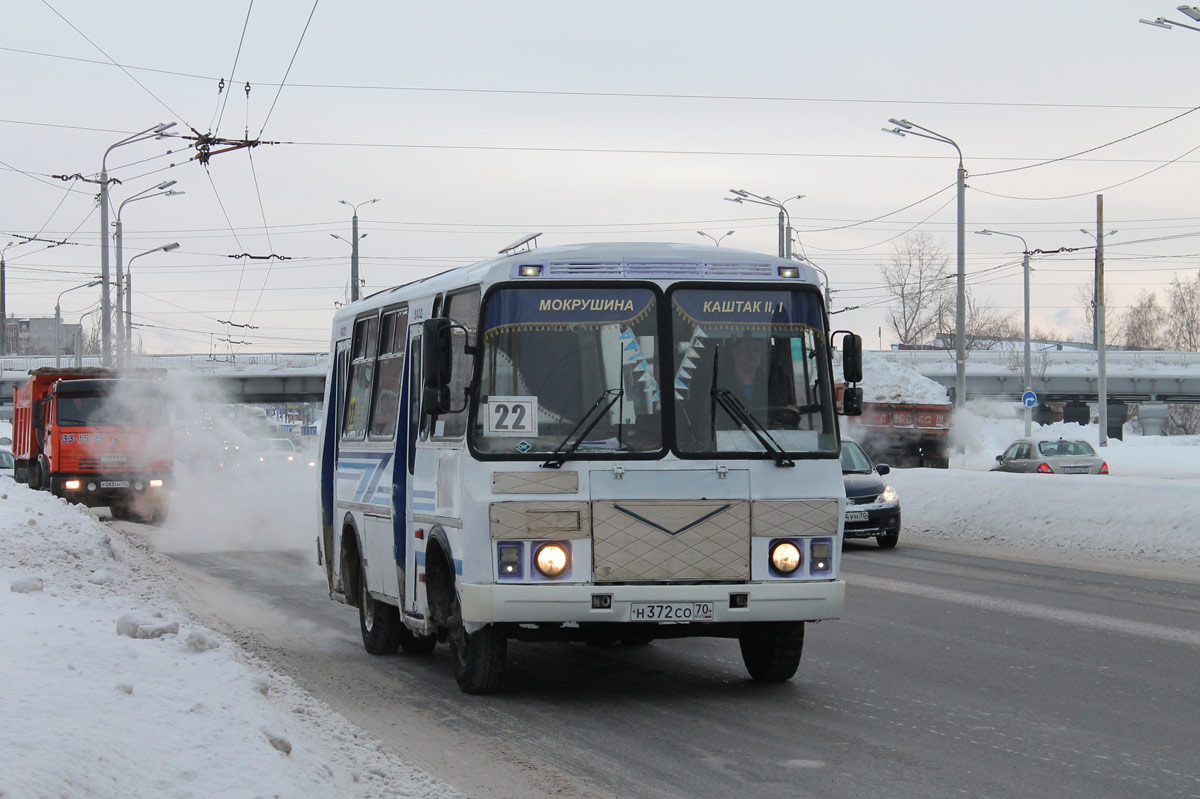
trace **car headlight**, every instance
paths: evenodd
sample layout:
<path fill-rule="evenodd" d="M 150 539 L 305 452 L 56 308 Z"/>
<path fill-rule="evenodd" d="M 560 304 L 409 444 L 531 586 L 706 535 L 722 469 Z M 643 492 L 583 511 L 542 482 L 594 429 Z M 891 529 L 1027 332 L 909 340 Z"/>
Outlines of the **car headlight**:
<path fill-rule="evenodd" d="M 798 569 L 802 561 L 802 556 L 799 548 L 793 542 L 784 540 L 775 543 L 770 550 L 770 558 L 772 567 L 781 575 L 790 575 Z"/>
<path fill-rule="evenodd" d="M 880 501 L 891 504 L 898 503 L 898 494 L 892 486 L 887 485 L 880 496 Z"/>
<path fill-rule="evenodd" d="M 569 555 L 564 545 L 557 543 L 547 543 L 539 547 L 536 552 L 534 561 L 537 571 L 545 577 L 554 578 L 561 576 L 567 569 L 569 562 Z"/>

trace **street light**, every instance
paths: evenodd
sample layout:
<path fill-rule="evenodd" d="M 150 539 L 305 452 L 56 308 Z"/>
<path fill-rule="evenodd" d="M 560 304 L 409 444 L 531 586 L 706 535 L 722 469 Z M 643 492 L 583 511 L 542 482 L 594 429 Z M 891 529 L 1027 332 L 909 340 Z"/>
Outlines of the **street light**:
<path fill-rule="evenodd" d="M 150 187 L 126 199 L 118 206 L 115 225 L 116 263 L 116 349 L 118 353 L 129 352 L 128 342 L 122 321 L 121 309 L 124 304 L 124 281 L 122 269 L 123 233 L 121 214 L 125 204 L 158 196 L 178 196 L 186 192 L 169 190 L 178 181 L 170 180 L 161 183 L 154 187 Z"/>
<path fill-rule="evenodd" d="M 127 284 L 125 288 L 126 318 L 125 360 L 126 366 L 132 361 L 132 304 L 131 300 L 132 288 L 131 268 L 134 260 L 143 256 L 158 252 L 168 252 L 179 248 L 179 243 L 175 242 L 166 245 L 162 245 L 140 253 L 130 258 L 125 277 Z"/>
<path fill-rule="evenodd" d="M 1024 302 L 1024 393 L 1032 391 L 1030 325 L 1030 262 L 1031 252 L 1025 239 L 1020 235 L 986 229 L 975 232 L 981 235 L 998 235 L 1016 238 L 1022 241 L 1023 250 Z M 1032 408 L 1025 404 L 1024 409 L 1024 434 L 1027 438 L 1032 436 Z"/>
<path fill-rule="evenodd" d="M 964 407 L 966 397 L 966 330 L 965 249 L 965 183 L 966 171 L 964 167 L 962 151 L 955 141 L 945 135 L 903 119 L 888 119 L 895 128 L 883 128 L 882 131 L 902 137 L 912 135 L 953 146 L 958 155 L 957 184 L 957 281 L 956 308 L 956 354 L 955 407 Z"/>
<path fill-rule="evenodd" d="M 352 221 L 352 234 L 350 243 L 352 248 L 351 257 L 351 301 L 359 300 L 359 265 L 358 242 L 361 238 L 365 238 L 367 234 L 358 235 L 358 219 L 357 210 L 360 206 L 379 202 L 379 197 L 355 204 L 339 199 L 339 203 L 351 207 L 353 212 Z M 344 238 L 335 234 L 330 235 L 345 242 Z"/>
<path fill-rule="evenodd" d="M 8 248 L 27 243 L 29 241 L 10 241 L 0 249 L 0 356 L 7 354 L 7 325 L 5 275 L 5 254 Z"/>
<path fill-rule="evenodd" d="M 1186 23 L 1170 20 L 1160 16 L 1153 20 L 1140 19 L 1139 22 L 1149 25 L 1169 30 L 1176 26 L 1195 31 L 1200 31 L 1200 27 L 1196 27 Z M 1194 6 L 1180 5 L 1176 9 L 1194 21 L 1200 21 L 1200 9 Z"/>
<path fill-rule="evenodd" d="M 108 216 L 109 212 L 108 179 L 106 163 L 107 158 L 113 149 L 152 138 L 157 139 L 165 138 L 171 135 L 165 132 L 177 123 L 171 122 L 157 125 L 129 136 L 108 147 L 103 156 L 99 180 L 100 188 L 101 264 L 102 296 L 101 300 L 102 332 L 101 361 L 104 366 L 112 366 L 111 331 L 111 310 L 109 288 L 110 276 L 109 271 L 108 230 L 109 225 Z"/>
<path fill-rule="evenodd" d="M 721 241 L 726 237 L 733 235 L 735 231 L 731 230 L 726 233 L 718 237 L 715 237 L 703 231 L 697 231 L 698 234 L 711 240 L 712 240 L 715 246 L 719 246 Z"/>
<path fill-rule="evenodd" d="M 1103 233 L 1103 195 L 1098 194 L 1096 198 L 1097 204 L 1097 232 L 1093 233 L 1081 227 L 1080 231 L 1095 240 L 1093 308 L 1093 329 L 1094 343 L 1097 353 L 1097 382 L 1099 433 L 1099 443 L 1101 447 L 1107 447 L 1108 411 L 1105 328 L 1104 277 L 1104 239 L 1118 232 L 1114 230 Z"/>
<path fill-rule="evenodd" d="M 61 349 L 60 336 L 61 314 L 61 299 L 64 294 L 78 289 L 94 287 L 102 282 L 97 279 L 85 284 L 77 285 L 60 292 L 56 301 L 55 311 L 54 334 L 55 364 L 56 368 L 59 368 L 61 364 Z"/>
<path fill-rule="evenodd" d="M 803 195 L 797 195 L 781 201 L 769 196 L 761 196 L 743 189 L 729 189 L 730 193 L 736 197 L 724 197 L 725 200 L 741 204 L 746 202 L 770 206 L 779 209 L 779 240 L 778 255 L 782 258 L 791 258 L 791 228 L 790 217 L 785 206 L 787 202 L 806 197 Z"/>

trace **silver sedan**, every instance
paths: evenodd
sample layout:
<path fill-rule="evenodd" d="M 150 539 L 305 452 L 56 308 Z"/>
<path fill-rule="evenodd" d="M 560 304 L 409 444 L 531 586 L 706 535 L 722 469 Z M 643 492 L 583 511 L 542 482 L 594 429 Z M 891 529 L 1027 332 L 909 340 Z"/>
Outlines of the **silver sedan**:
<path fill-rule="evenodd" d="M 1023 438 L 1015 441 L 1000 455 L 996 456 L 997 465 L 991 468 L 996 471 L 1051 474 L 1109 474 L 1108 465 L 1095 451 L 1090 444 L 1084 441 L 1060 439 L 1056 440 L 1040 440 Z"/>

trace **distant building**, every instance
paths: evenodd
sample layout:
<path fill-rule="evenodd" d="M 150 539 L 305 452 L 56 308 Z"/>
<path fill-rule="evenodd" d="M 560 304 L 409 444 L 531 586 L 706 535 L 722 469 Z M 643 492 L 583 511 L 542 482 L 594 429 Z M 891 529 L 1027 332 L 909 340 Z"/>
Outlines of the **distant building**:
<path fill-rule="evenodd" d="M 55 317 L 32 317 L 26 318 L 10 317 L 4 320 L 5 332 L 6 355 L 55 355 Z M 62 322 L 58 332 L 58 355 L 73 355 L 75 336 L 81 332 L 81 324 Z"/>

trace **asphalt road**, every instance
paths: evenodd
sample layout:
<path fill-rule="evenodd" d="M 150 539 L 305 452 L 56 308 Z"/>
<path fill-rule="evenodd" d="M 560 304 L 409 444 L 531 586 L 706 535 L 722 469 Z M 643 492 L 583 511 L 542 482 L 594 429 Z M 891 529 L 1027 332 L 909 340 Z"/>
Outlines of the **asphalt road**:
<path fill-rule="evenodd" d="M 370 657 L 360 646 L 356 610 L 328 601 L 321 571 L 310 553 L 231 553 L 175 556 L 191 587 L 187 600 L 194 611 L 253 650 L 398 753 L 472 797 L 838 797 L 1200 797 L 1200 583 L 1155 580 L 907 546 L 885 553 L 870 543 L 847 543 L 842 570 L 848 584 L 845 618 L 808 627 L 804 660 L 793 682 L 763 686 L 747 680 L 735 641 L 705 639 L 662 641 L 641 647 L 511 643 L 504 692 L 487 698 L 462 696 L 454 682 L 445 646 L 428 656 Z"/>

